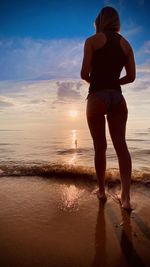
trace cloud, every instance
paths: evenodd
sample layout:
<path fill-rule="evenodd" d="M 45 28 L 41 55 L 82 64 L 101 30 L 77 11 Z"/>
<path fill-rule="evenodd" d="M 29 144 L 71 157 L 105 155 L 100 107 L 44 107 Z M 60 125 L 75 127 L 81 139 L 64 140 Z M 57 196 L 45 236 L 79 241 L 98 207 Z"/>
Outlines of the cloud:
<path fill-rule="evenodd" d="M 150 55 L 150 40 L 145 41 L 144 43 L 139 49 L 136 54 L 139 58 L 143 58 L 144 60 L 148 60 L 148 56 Z"/>
<path fill-rule="evenodd" d="M 137 66 L 137 76 L 134 82 L 126 85 L 124 86 L 122 86 L 128 89 L 126 90 L 130 89 L 135 92 L 140 92 L 141 90 L 141 94 L 143 91 L 144 95 L 146 91 L 150 93 L 150 79 L 149 74 L 150 70 L 146 72 L 145 70 L 147 67 L 143 65 L 144 66 L 139 66 L 141 65 Z"/>
<path fill-rule="evenodd" d="M 132 18 L 129 18 L 123 23 L 122 28 L 122 34 L 127 38 L 132 37 L 132 36 L 137 34 L 141 32 L 143 28 L 141 25 L 137 25 L 133 20 Z"/>
<path fill-rule="evenodd" d="M 88 88 L 87 84 L 76 79 L 68 80 L 58 80 L 23 82 L 16 82 L 16 85 L 18 89 L 18 92 L 7 91 L 7 86 L 5 81 L 5 91 L 1 94 L 0 101 L 0 105 L 1 125 L 4 125 L 4 127 L 11 125 L 22 125 L 23 128 L 23 124 L 37 123 L 40 125 L 54 125 L 64 123 L 62 120 L 63 115 L 67 122 L 68 111 L 73 107 L 78 110 L 81 115 L 81 117 L 85 116 L 85 109 L 86 103 L 85 99 L 87 94 Z M 127 98 L 127 103 L 128 101 L 130 106 L 135 114 L 137 112 L 137 108 L 140 104 L 140 109 L 148 110 L 149 105 L 148 98 L 150 90 L 149 75 L 143 74 L 141 76 L 136 78 L 135 82 L 122 87 L 123 92 Z M 3 86 L 4 82 L 0 82 L 0 90 Z M 10 83 L 8 81 L 8 88 L 10 87 Z M 140 103 L 143 103 L 144 106 L 141 106 Z M 15 81 L 13 85 L 15 89 L 15 83 Z"/>
<path fill-rule="evenodd" d="M 71 82 L 67 81 L 69 82 L 58 82 L 56 83 L 58 87 L 57 90 L 57 101 L 55 103 L 58 101 L 59 102 L 67 102 L 73 100 L 79 100 L 81 97 L 79 90 L 80 89 L 82 85 L 81 82 Z"/>
<path fill-rule="evenodd" d="M 10 87 L 10 82 L 0 82 L 0 91 L 5 83 L 5 90 L 1 93 L 0 100 L 0 113 L 1 127 L 11 126 L 20 125 L 17 127 L 24 127 L 24 125 L 38 124 L 39 125 L 48 125 L 45 127 L 51 127 L 51 125 L 59 125 L 63 123 L 62 118 L 63 116 L 66 121 L 71 119 L 68 118 L 68 111 L 72 108 L 76 109 L 83 114 L 83 109 L 85 105 L 85 99 L 87 92 L 87 87 L 81 80 L 77 79 L 70 79 L 66 80 L 52 80 L 20 82 L 18 80 L 16 83 L 17 90 L 11 91 L 7 90 L 7 86 Z M 13 82 L 13 86 L 15 89 L 15 82 Z M 65 127 L 69 127 L 67 123 Z"/>
<path fill-rule="evenodd" d="M 8 40 L 0 40 L 0 47 L 1 45 L 0 55 L 1 59 L 0 64 L 0 80 L 38 79 L 39 80 L 51 79 L 72 78 L 79 78 L 80 67 L 82 59 L 83 47 L 83 40 L 74 39 L 50 40 L 35 40 L 28 38 L 21 39 L 20 37 L 16 39 Z"/>
<path fill-rule="evenodd" d="M 142 72 L 148 73 L 150 70 L 150 56 L 149 58 L 150 52 L 150 40 L 148 40 L 136 51 L 135 56 L 136 54 L 136 61 L 140 62 L 140 64 L 138 64 L 138 70 Z"/>
<path fill-rule="evenodd" d="M 46 103 L 46 100 L 44 99 L 35 99 L 28 102 L 30 104 L 37 104 Z"/>
<path fill-rule="evenodd" d="M 131 84 L 129 84 L 130 88 L 137 91 L 142 91 L 140 92 L 146 91 L 146 90 L 150 92 L 150 74 L 149 76 L 150 70 L 150 60 L 146 60 L 145 62 L 141 64 L 137 64 L 136 69 L 136 77 L 135 81 Z M 128 86 L 127 84 L 126 86 Z"/>
<path fill-rule="evenodd" d="M 150 64 L 148 64 L 148 61 L 146 64 L 142 64 L 137 66 L 137 72 L 140 73 L 144 73 L 145 74 L 150 73 Z M 150 62 L 149 61 L 149 63 L 150 63 Z"/>
<path fill-rule="evenodd" d="M 150 81 L 145 78 L 137 78 L 137 79 L 134 84 L 134 89 L 135 87 L 137 92 L 138 91 L 150 90 Z"/>
<path fill-rule="evenodd" d="M 40 81 L 16 82 L 17 90 L 9 91 L 10 82 L 6 83 L 0 81 L 0 89 L 1 93 L 0 100 L 0 108 L 8 112 L 13 105 L 13 111 L 20 112 L 44 112 L 44 110 L 55 109 L 60 105 L 58 104 L 71 104 L 81 102 L 81 99 L 85 97 L 86 92 L 84 87 L 84 83 L 77 79 L 67 80 L 56 80 Z M 15 89 L 15 82 L 13 82 L 13 86 Z M 5 90 L 2 89 L 5 83 Z"/>
<path fill-rule="evenodd" d="M 14 106 L 13 102 L 8 98 L 0 96 L 0 109 L 2 109 Z"/>
<path fill-rule="evenodd" d="M 150 53 L 150 40 L 149 40 L 145 42 L 143 46 L 143 53 L 144 53 L 149 55 Z"/>
<path fill-rule="evenodd" d="M 124 31 L 124 35 L 127 37 L 135 35 L 140 32 L 142 31 L 142 26 L 138 26 L 134 25 L 136 26 L 130 26 Z"/>

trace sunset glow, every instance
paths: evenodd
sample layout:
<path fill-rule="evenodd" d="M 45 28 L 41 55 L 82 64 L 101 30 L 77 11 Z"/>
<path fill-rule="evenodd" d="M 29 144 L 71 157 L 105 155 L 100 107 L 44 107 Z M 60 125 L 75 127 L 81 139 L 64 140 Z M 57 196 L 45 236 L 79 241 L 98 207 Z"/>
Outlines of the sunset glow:
<path fill-rule="evenodd" d="M 78 111 L 76 110 L 70 110 L 69 112 L 69 116 L 73 118 L 76 118 L 78 115 Z"/>
<path fill-rule="evenodd" d="M 150 175 L 150 28 L 150 0 L 75 0 L 1 0 L 0 5 L 0 149 L 0 229 L 1 233 L 0 248 L 0 267 L 43 267 L 74 266 L 78 267 L 143 266 L 150 266 L 149 240 L 150 232 L 150 220 L 148 199 L 149 195 Z"/>

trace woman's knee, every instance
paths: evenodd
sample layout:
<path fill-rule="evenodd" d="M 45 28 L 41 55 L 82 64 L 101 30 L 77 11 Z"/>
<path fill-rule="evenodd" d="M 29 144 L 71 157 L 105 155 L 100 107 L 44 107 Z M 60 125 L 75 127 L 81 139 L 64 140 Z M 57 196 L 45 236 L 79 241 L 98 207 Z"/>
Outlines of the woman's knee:
<path fill-rule="evenodd" d="M 122 141 L 119 140 L 115 142 L 113 142 L 114 147 L 117 153 L 118 152 L 119 153 L 120 152 L 124 152 L 128 150 L 127 145 L 125 140 L 120 140 Z"/>
<path fill-rule="evenodd" d="M 106 140 L 102 142 L 96 141 L 94 139 L 94 148 L 96 153 L 105 153 L 107 148 L 107 144 Z"/>

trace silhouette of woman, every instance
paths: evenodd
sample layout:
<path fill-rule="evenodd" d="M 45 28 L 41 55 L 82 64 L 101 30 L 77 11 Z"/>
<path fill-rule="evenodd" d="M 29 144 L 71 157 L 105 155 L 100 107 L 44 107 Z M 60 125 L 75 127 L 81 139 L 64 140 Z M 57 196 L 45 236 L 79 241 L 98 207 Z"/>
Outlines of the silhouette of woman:
<path fill-rule="evenodd" d="M 93 141 L 95 153 L 95 167 L 99 185 L 98 196 L 100 200 L 106 201 L 105 187 L 106 151 L 107 144 L 106 140 L 105 129 L 106 117 L 108 123 L 110 135 L 118 158 L 121 180 L 121 203 L 123 208 L 127 209 L 131 209 L 130 202 L 131 165 L 131 158 L 127 146 L 125 137 L 127 116 L 128 112 L 126 102 L 122 94 L 121 85 L 127 84 L 133 82 L 135 79 L 135 64 L 133 51 L 130 44 L 124 37 L 119 34 L 120 28 L 120 21 L 118 13 L 114 8 L 108 6 L 103 8 L 97 17 L 95 21 L 96 34 L 90 37 L 85 41 L 84 50 L 84 54 L 81 71 L 81 78 L 89 83 L 89 93 L 87 99 L 87 121 Z M 125 76 L 120 79 L 120 74 L 124 66 L 125 68 Z"/>

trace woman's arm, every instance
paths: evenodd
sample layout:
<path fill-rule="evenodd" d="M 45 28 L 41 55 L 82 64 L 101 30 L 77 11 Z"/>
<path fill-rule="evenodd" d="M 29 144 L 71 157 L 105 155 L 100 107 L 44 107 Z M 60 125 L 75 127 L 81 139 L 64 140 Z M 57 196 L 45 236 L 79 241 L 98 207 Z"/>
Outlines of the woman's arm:
<path fill-rule="evenodd" d="M 84 48 L 84 53 L 82 65 L 81 72 L 81 78 L 87 82 L 90 83 L 90 75 L 91 67 L 92 51 L 92 47 L 90 38 L 88 38 L 85 43 Z"/>
<path fill-rule="evenodd" d="M 131 47 L 131 45 L 127 56 L 127 58 L 128 56 L 127 61 L 125 65 L 126 75 L 123 77 L 119 79 L 120 86 L 121 85 L 125 85 L 123 84 L 131 83 L 135 80 L 136 74 L 135 63 L 133 51 Z"/>

